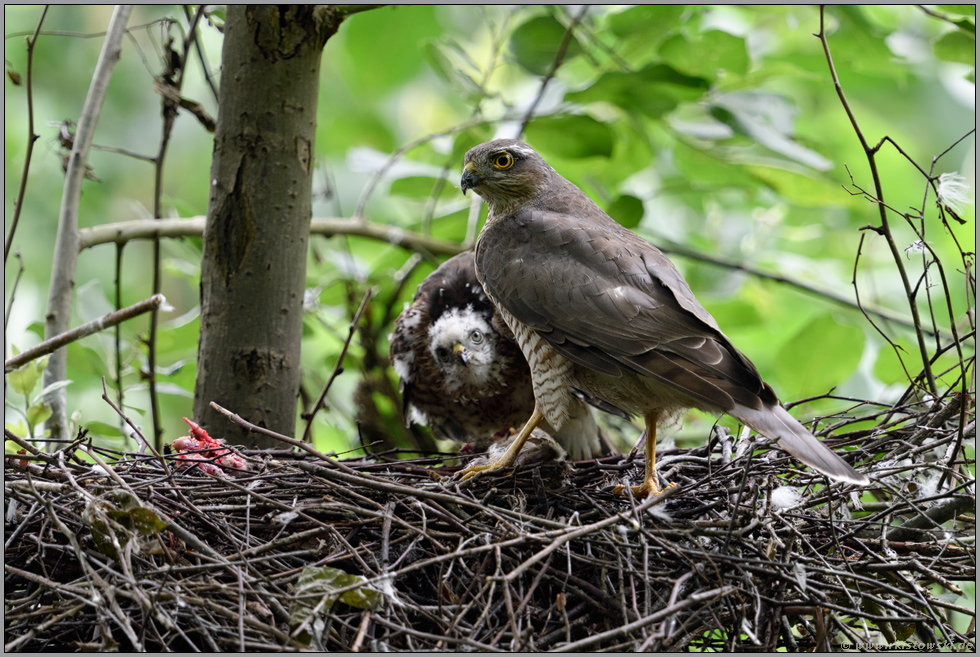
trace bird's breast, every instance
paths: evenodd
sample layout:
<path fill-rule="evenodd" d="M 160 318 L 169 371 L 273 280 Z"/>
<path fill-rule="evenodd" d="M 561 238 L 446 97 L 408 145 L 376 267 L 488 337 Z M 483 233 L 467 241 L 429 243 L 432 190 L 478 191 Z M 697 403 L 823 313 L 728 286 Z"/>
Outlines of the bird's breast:
<path fill-rule="evenodd" d="M 535 399 L 541 411 L 553 428 L 559 429 L 564 425 L 570 414 L 570 404 L 577 403 L 571 392 L 572 386 L 572 363 L 552 348 L 547 341 L 534 329 L 520 322 L 503 307 L 497 306 L 502 318 L 513 334 L 529 366 Z"/>

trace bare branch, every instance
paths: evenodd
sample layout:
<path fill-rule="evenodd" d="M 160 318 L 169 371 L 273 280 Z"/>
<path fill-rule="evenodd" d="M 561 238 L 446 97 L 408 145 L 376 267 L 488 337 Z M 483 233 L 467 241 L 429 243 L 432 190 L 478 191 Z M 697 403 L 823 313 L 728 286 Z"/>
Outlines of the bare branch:
<path fill-rule="evenodd" d="M 33 96 L 33 60 L 34 48 L 49 5 L 45 5 L 43 9 L 36 28 L 33 35 L 27 39 L 26 91 L 28 115 L 28 135 L 26 155 L 10 228 L 8 232 L 4 246 L 4 266 L 7 261 L 22 209 L 28 178 L 34 143 L 40 137 L 34 133 Z"/>
<path fill-rule="evenodd" d="M 124 309 L 109 313 L 97 319 L 71 330 L 44 341 L 32 348 L 28 349 L 5 361 L 5 372 L 10 372 L 26 363 L 53 352 L 71 343 L 107 328 L 115 326 L 127 320 L 158 308 L 165 303 L 165 298 L 158 294 Z"/>
<path fill-rule="evenodd" d="M 916 329 L 916 335 L 923 364 L 926 373 L 929 390 L 934 397 L 938 394 L 938 389 L 931 367 L 917 304 L 902 260 L 901 253 L 892 234 L 884 201 L 884 195 L 876 160 L 877 146 L 873 148 L 869 145 L 843 90 L 831 54 L 824 25 L 825 17 L 825 6 L 820 6 L 820 30 L 818 34 L 837 94 L 867 157 L 875 188 L 875 198 L 879 201 L 878 206 L 881 223 L 880 232 L 885 238 L 901 278 L 909 305 L 911 316 Z"/>
<path fill-rule="evenodd" d="M 427 252 L 438 255 L 454 255 L 466 249 L 455 242 L 433 238 L 400 228 L 359 219 L 327 218 L 313 218 L 311 224 L 311 233 L 327 237 L 342 235 L 364 237 L 389 243 L 413 251 Z M 99 225 L 81 230 L 80 248 L 84 249 L 107 243 L 123 243 L 136 239 L 152 239 L 156 237 L 202 237 L 206 218 L 202 215 L 189 218 L 150 220 L 138 220 Z"/>
<path fill-rule="evenodd" d="M 96 66 L 85 102 L 77 123 L 76 132 L 67 170 L 55 243 L 45 333 L 48 338 L 68 331 L 73 294 L 74 275 L 79 251 L 78 209 L 88 156 L 102 104 L 114 67 L 121 54 L 121 46 L 132 5 L 118 5 L 113 12 L 106 38 Z M 66 389 L 62 388 L 52 393 L 47 400 L 53 410 L 47 426 L 55 438 L 67 439 Z M 66 379 L 67 360 L 65 351 L 54 352 L 44 374 L 44 386 Z"/>

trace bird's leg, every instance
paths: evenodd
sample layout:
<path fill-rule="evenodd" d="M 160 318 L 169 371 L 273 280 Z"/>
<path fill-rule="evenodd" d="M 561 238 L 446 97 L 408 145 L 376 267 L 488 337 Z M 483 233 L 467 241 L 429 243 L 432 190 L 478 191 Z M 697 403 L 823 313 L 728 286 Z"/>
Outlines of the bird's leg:
<path fill-rule="evenodd" d="M 535 428 L 544 417 L 536 404 L 532 415 L 505 453 L 498 459 L 484 465 L 471 465 L 465 468 L 457 474 L 457 478 L 463 482 L 483 472 L 491 472 L 513 466 L 519 453 Z"/>
<path fill-rule="evenodd" d="M 631 486 L 630 489 L 635 497 L 644 497 L 650 495 L 655 495 L 661 492 L 657 481 L 655 469 L 657 433 L 657 427 L 659 419 L 659 413 L 655 411 L 645 415 L 646 430 L 645 453 L 645 474 L 643 483 L 638 486 Z M 618 486 L 613 490 L 614 494 L 623 494 L 626 486 Z M 669 483 L 668 487 L 674 485 Z"/>

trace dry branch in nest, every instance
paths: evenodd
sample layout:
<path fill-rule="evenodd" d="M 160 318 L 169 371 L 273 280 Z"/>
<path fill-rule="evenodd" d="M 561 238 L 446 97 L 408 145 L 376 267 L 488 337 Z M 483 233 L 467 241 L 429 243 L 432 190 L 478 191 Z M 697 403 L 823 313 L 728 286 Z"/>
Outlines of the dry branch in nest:
<path fill-rule="evenodd" d="M 721 432 L 704 448 L 663 451 L 659 473 L 678 484 L 659 498 L 643 501 L 615 497 L 607 489 L 628 471 L 636 479 L 643 464 L 616 457 L 571 466 L 553 461 L 461 487 L 441 476 L 453 471 L 443 455 L 397 461 L 392 454 L 340 461 L 284 451 L 245 453 L 253 469 L 216 476 L 174 456 L 112 453 L 82 438 L 56 453 L 7 457 L 5 465 L 5 648 L 15 652 L 57 649 L 132 650 L 540 650 L 827 650 L 850 643 L 882 648 L 903 640 L 972 651 L 974 612 L 961 601 L 959 583 L 975 579 L 973 462 L 963 462 L 961 446 L 974 438 L 973 412 L 952 396 L 926 413 L 916 408 L 882 409 L 869 416 L 837 423 L 836 432 L 856 446 L 847 457 L 875 482 L 863 493 L 794 467 L 779 450 L 751 450 Z M 851 422 L 881 427 L 844 433 Z"/>

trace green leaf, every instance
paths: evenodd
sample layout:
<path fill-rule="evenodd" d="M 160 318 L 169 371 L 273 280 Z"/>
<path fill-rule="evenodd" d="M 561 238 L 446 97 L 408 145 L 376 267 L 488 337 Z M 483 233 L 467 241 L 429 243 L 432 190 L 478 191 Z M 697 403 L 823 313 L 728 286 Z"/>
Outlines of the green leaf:
<path fill-rule="evenodd" d="M 435 39 L 427 39 L 422 45 L 420 50 L 423 57 L 435 73 L 442 79 L 448 82 L 452 82 L 454 67 L 448 57 L 444 54 L 440 45 Z"/>
<path fill-rule="evenodd" d="M 760 166 L 745 166 L 747 170 L 766 183 L 766 185 L 783 196 L 789 201 L 800 206 L 811 207 L 845 206 L 852 202 L 852 197 L 838 186 L 817 178 L 776 168 Z"/>
<path fill-rule="evenodd" d="M 712 80 L 718 77 L 718 71 L 723 70 L 739 75 L 744 75 L 748 70 L 749 61 L 744 39 L 719 30 L 712 30 L 703 33 L 691 41 L 680 35 L 673 37 L 664 43 L 660 52 L 665 62 L 690 75 L 701 76 Z"/>
<path fill-rule="evenodd" d="M 705 78 L 686 75 L 669 66 L 661 64 L 652 64 L 634 73 L 612 71 L 604 74 L 589 87 L 581 91 L 567 94 L 566 99 L 578 103 L 607 102 L 615 104 L 628 112 L 638 112 L 653 118 L 659 118 L 676 107 L 680 101 L 692 101 L 701 98 L 710 86 Z"/>
<path fill-rule="evenodd" d="M 515 29 L 511 37 L 511 47 L 518 63 L 527 70 L 537 75 L 546 75 L 550 70 L 560 46 L 564 39 L 567 29 L 552 16 L 538 16 L 527 21 Z M 565 52 L 564 61 L 582 52 L 582 47 L 573 34 Z"/>
<path fill-rule="evenodd" d="M 22 420 L 12 421 L 9 415 L 6 415 L 4 424 L 5 429 L 18 436 L 28 436 L 28 429 L 26 423 Z M 16 453 L 22 448 L 13 441 L 5 441 L 5 451 L 8 452 Z"/>
<path fill-rule="evenodd" d="M 975 36 L 960 30 L 946 33 L 937 40 L 934 45 L 934 51 L 937 57 L 944 60 L 972 65 L 975 65 L 975 57 L 976 49 Z"/>
<path fill-rule="evenodd" d="M 792 138 L 793 122 L 798 109 L 792 102 L 780 95 L 758 92 L 737 92 L 733 93 L 718 94 L 712 104 L 710 112 L 717 120 L 728 125 L 736 132 L 746 136 L 772 151 L 819 171 L 825 171 L 831 169 L 833 164 L 822 155 L 800 144 Z"/>
<path fill-rule="evenodd" d="M 50 417 L 52 413 L 50 406 L 42 401 L 40 401 L 31 405 L 27 411 L 27 420 L 30 426 L 36 427 L 36 426 Z"/>
<path fill-rule="evenodd" d="M 629 195 L 622 195 L 617 198 L 606 209 L 607 213 L 619 223 L 627 228 L 635 228 L 641 221 L 644 215 L 644 208 L 643 203 L 639 198 Z"/>
<path fill-rule="evenodd" d="M 162 531 L 167 528 L 167 523 L 164 521 L 151 509 L 140 506 L 129 511 L 129 516 L 133 526 L 139 533 L 145 536 L 151 535 Z"/>
<path fill-rule="evenodd" d="M 428 176 L 409 176 L 393 180 L 390 187 L 390 194 L 419 199 L 426 199 L 430 197 L 436 189 L 440 181 L 436 178 Z M 445 195 L 448 189 L 454 192 L 454 196 L 460 194 L 449 181 L 443 181 L 441 193 Z"/>
<path fill-rule="evenodd" d="M 832 313 L 827 313 L 817 317 L 784 343 L 779 350 L 773 367 L 776 377 L 782 383 L 780 394 L 785 400 L 822 393 L 846 381 L 858 367 L 864 347 L 864 333 L 859 327 L 839 322 Z"/>
<path fill-rule="evenodd" d="M 319 608 L 318 614 L 326 613 L 337 599 L 353 607 L 367 610 L 374 609 L 380 600 L 380 591 L 368 585 L 361 586 L 342 593 L 336 593 L 339 589 L 362 582 L 366 582 L 366 577 L 349 574 L 337 568 L 329 567 L 306 567 L 300 573 L 295 587 L 289 614 L 289 625 L 293 629 L 297 628 L 310 618 L 315 609 Z"/>
<path fill-rule="evenodd" d="M 13 390 L 18 393 L 25 396 L 30 395 L 34 388 L 41 378 L 45 366 L 51 356 L 49 356 L 29 362 L 7 374 L 7 380 Z"/>
<path fill-rule="evenodd" d="M 689 184 L 696 186 L 700 185 L 713 186 L 753 188 L 759 185 L 759 181 L 749 174 L 744 167 L 723 160 L 713 156 L 709 153 L 680 143 L 674 152 L 674 163 L 678 170 Z"/>
<path fill-rule="evenodd" d="M 609 17 L 609 28 L 616 36 L 623 37 L 639 34 L 645 39 L 656 41 L 657 37 L 667 34 L 676 29 L 681 16 L 685 10 L 684 5 L 638 5 Z"/>
<path fill-rule="evenodd" d="M 947 13 L 968 16 L 976 16 L 976 6 L 972 4 L 964 4 L 962 5 L 936 5 L 938 10 Z"/>
<path fill-rule="evenodd" d="M 74 382 L 69 379 L 64 379 L 66 380 L 57 381 L 49 385 L 44 387 L 38 394 L 39 397 L 43 397 L 53 392 L 61 389 L 70 385 Z"/>
<path fill-rule="evenodd" d="M 111 425 L 107 423 L 98 421 L 85 422 L 85 426 L 89 431 L 90 433 L 101 437 L 113 437 L 118 438 L 124 435 L 118 426 Z"/>
<path fill-rule="evenodd" d="M 392 6 L 360 13 L 345 20 L 342 26 L 343 41 L 342 56 L 352 88 L 374 95 L 388 94 L 396 85 L 402 84 L 415 77 L 426 66 L 425 57 L 419 45 L 430 39 L 438 38 L 442 31 L 435 8 L 430 5 Z M 332 38 L 328 48 L 334 44 Z"/>
<path fill-rule="evenodd" d="M 613 132 L 609 126 L 585 115 L 560 115 L 556 116 L 536 118 L 527 125 L 528 141 L 538 149 L 563 158 L 583 158 L 597 156 L 609 157 L 613 148 Z"/>
<path fill-rule="evenodd" d="M 677 32 L 682 23 L 681 16 L 689 9 L 682 5 L 638 5 L 609 17 L 609 29 L 616 37 L 616 54 L 635 67 L 654 58 L 663 41 Z"/>

